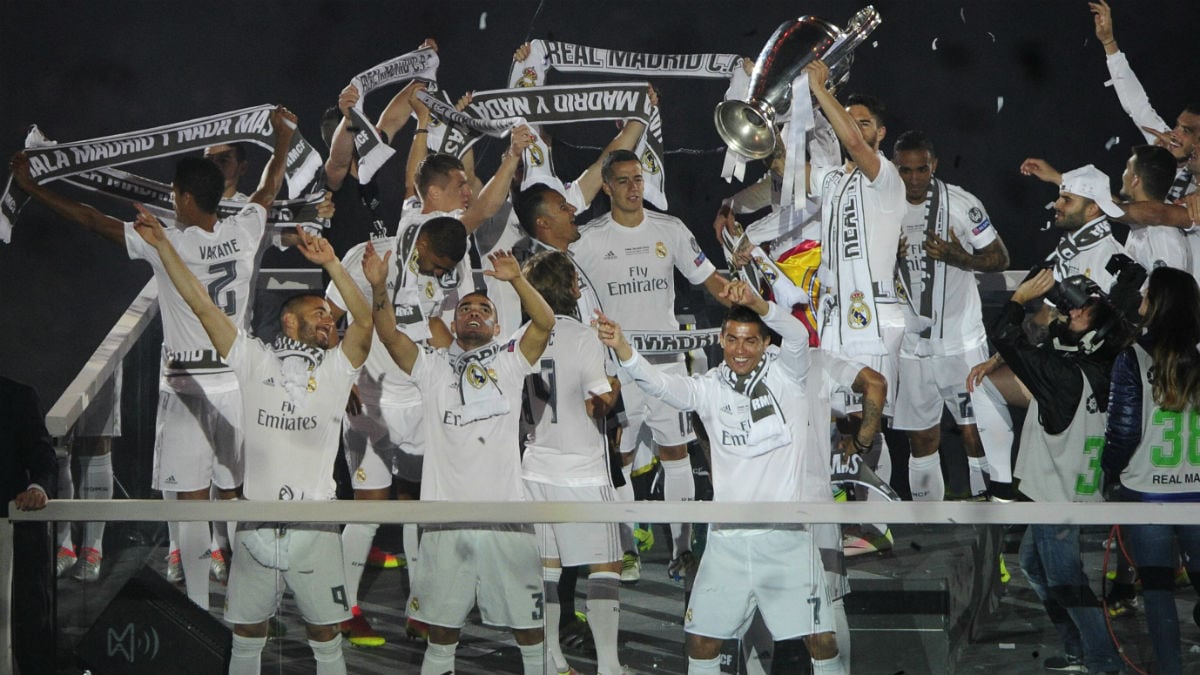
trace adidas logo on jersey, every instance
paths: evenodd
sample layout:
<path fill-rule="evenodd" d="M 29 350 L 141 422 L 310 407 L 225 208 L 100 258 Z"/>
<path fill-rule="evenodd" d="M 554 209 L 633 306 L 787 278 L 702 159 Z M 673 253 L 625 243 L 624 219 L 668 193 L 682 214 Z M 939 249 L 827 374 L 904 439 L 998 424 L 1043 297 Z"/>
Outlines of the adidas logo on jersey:
<path fill-rule="evenodd" d="M 268 378 L 262 381 L 262 383 L 266 386 L 275 386 L 274 378 L 272 377 L 268 377 Z"/>
<path fill-rule="evenodd" d="M 611 250 L 604 255 L 603 260 L 615 260 L 618 256 Z"/>
<path fill-rule="evenodd" d="M 177 480 L 174 475 L 170 475 L 165 479 L 164 483 L 168 484 L 173 485 L 177 483 Z"/>

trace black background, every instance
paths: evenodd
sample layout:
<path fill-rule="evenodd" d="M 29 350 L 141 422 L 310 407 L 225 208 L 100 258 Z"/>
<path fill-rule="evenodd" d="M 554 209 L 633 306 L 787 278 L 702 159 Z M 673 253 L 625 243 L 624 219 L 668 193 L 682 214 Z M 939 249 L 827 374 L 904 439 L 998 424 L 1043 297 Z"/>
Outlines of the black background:
<path fill-rule="evenodd" d="M 807 13 L 841 24 L 863 4 L 840 2 L 621 2 L 530 1 L 427 3 L 404 1 L 118 2 L 6 0 L 0 4 L 0 92 L 0 150 L 6 157 L 20 148 L 27 125 L 37 122 L 51 139 L 70 141 L 135 130 L 267 102 L 285 104 L 299 115 L 302 133 L 323 151 L 316 121 L 354 74 L 434 37 L 440 44 L 439 82 L 451 93 L 504 87 L 513 49 L 529 36 L 618 49 L 663 52 L 732 52 L 755 56 L 780 21 Z M 1051 215 L 1043 207 L 1054 198 L 1054 188 L 1017 174 L 1017 166 L 1027 156 L 1044 157 L 1063 171 L 1093 162 L 1110 175 L 1115 188 L 1130 146 L 1143 141 L 1104 83 L 1108 76 L 1086 2 L 1045 0 L 875 2 L 884 23 L 859 50 L 848 90 L 878 94 L 889 107 L 889 141 L 911 127 L 929 131 L 941 155 L 940 176 L 979 195 L 1013 255 L 1014 268 L 1025 268 L 1052 248 L 1057 235 L 1039 230 Z M 0 372 L 35 385 L 47 407 L 61 392 L 149 276 L 147 265 L 129 262 L 121 249 L 30 205 L 22 214 L 10 245 L 0 245 Z M 670 211 L 691 225 L 711 257 L 716 251 L 709 226 L 719 201 L 737 188 L 718 179 L 723 147 L 711 124 L 711 111 L 726 86 L 716 80 L 655 79 L 662 99 Z M 1125 0 L 1114 3 L 1116 36 L 1160 113 L 1171 124 L 1188 99 L 1200 99 L 1195 32 L 1200 23 L 1200 2 Z M 614 129 L 597 124 L 559 130 L 555 157 L 562 175 L 572 177 L 594 158 L 594 151 L 570 146 L 602 146 Z M 487 141 L 476 147 L 485 179 L 503 147 Z M 169 181 L 170 160 L 131 167 L 137 173 Z M 89 196 L 101 209 L 122 218 L 133 217 L 129 206 Z M 266 155 L 255 149 L 243 190 L 249 192 Z M 394 203 L 397 161 L 381 177 L 384 194 Z M 368 112 L 375 117 L 394 90 L 385 90 L 367 99 Z"/>

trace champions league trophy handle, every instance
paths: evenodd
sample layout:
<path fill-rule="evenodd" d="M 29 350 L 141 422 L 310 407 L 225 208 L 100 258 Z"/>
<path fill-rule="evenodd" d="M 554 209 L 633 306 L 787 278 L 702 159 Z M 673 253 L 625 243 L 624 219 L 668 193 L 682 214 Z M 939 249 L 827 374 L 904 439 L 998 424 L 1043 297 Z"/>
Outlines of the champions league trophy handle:
<path fill-rule="evenodd" d="M 837 88 L 848 78 L 854 50 L 882 23 L 879 14 L 871 5 L 853 15 L 844 30 L 822 19 L 806 15 L 781 24 L 766 43 L 756 60 L 746 101 L 729 100 L 718 104 L 714 112 L 714 122 L 721 137 L 732 150 L 751 159 L 762 159 L 771 155 L 778 141 L 776 126 L 789 111 L 791 104 L 791 84 L 807 64 L 816 59 L 823 59 L 830 69 L 830 82 Z"/>

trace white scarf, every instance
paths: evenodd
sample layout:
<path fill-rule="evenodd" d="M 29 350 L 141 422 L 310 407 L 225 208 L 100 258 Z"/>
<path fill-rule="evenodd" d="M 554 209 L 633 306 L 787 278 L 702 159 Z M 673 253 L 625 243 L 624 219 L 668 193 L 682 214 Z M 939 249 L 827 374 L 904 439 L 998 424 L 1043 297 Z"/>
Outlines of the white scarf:
<path fill-rule="evenodd" d="M 862 194 L 864 175 L 855 167 L 840 194 L 832 201 L 833 207 L 823 246 L 823 265 L 827 265 L 836 284 L 836 296 L 831 293 L 823 294 L 821 305 L 821 345 L 841 345 L 843 352 L 851 355 L 886 354 L 879 328 L 874 286 L 869 266 L 868 238 L 863 217 Z M 846 174 L 840 169 L 826 176 L 822 194 L 828 194 Z"/>
<path fill-rule="evenodd" d="M 290 402 L 294 404 L 304 398 L 307 393 L 316 391 L 318 383 L 313 372 L 321 365 L 326 351 L 316 346 L 307 345 L 280 333 L 272 344 L 275 356 L 281 361 L 282 386 L 288 396 Z"/>
<path fill-rule="evenodd" d="M 461 418 L 467 423 L 486 419 L 511 412 L 509 402 L 500 387 L 494 370 L 491 366 L 495 356 L 505 348 L 514 347 L 514 342 L 503 344 L 493 341 L 485 345 L 465 352 L 455 341 L 449 351 L 451 365 L 459 381 L 459 388 L 462 406 Z"/>
<path fill-rule="evenodd" d="M 902 256 L 897 261 L 897 293 L 900 300 L 909 306 L 921 327 L 920 338 L 927 339 L 934 337 L 941 338 L 942 325 L 937 316 L 945 301 L 946 263 L 924 254 L 922 259 L 923 267 L 915 277 Z M 932 232 L 945 241 L 950 241 L 948 206 L 948 192 L 945 184 L 938 179 L 933 178 L 925 200 L 926 214 L 926 231 Z M 935 326 L 940 330 L 937 336 L 931 335 Z"/>
<path fill-rule="evenodd" d="M 358 101 L 348 114 L 354 126 L 359 130 L 356 134 L 354 140 L 358 156 L 358 180 L 364 184 L 369 183 L 375 173 L 395 152 L 380 136 L 377 129 L 364 115 L 364 103 L 368 93 L 388 85 L 407 82 L 417 79 L 436 85 L 436 73 L 439 63 L 437 52 L 431 48 L 422 48 L 385 61 L 355 76 L 351 82 L 358 88 L 360 96 Z"/>

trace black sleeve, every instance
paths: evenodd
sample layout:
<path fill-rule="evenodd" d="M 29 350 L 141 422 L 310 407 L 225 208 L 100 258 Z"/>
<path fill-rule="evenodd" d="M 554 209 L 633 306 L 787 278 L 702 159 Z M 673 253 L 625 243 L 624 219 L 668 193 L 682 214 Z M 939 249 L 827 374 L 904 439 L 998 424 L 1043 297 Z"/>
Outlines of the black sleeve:
<path fill-rule="evenodd" d="M 989 334 L 997 350 L 1014 373 L 1029 390 L 1038 403 L 1042 425 L 1047 433 L 1056 434 L 1066 429 L 1072 421 L 1083 391 L 1083 376 L 1078 366 L 1072 359 L 1049 348 L 1043 348 L 1030 343 L 1023 330 L 1024 308 L 1016 303 L 1010 301 L 989 328 Z"/>
<path fill-rule="evenodd" d="M 1127 465 L 1139 445 L 1142 435 L 1142 379 L 1136 355 L 1132 347 L 1124 350 L 1119 354 L 1113 366 L 1108 408 L 1104 450 L 1102 456 L 1102 466 L 1106 475 L 1111 479 L 1118 477 Z"/>
<path fill-rule="evenodd" d="M 22 464 L 28 476 L 28 483 L 36 483 L 46 490 L 48 497 L 55 497 L 57 488 L 57 462 L 55 452 L 44 422 L 44 415 L 36 393 L 32 388 L 24 387 L 25 394 L 19 402 L 20 408 L 17 419 L 21 422 L 18 450 L 21 455 Z"/>

